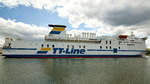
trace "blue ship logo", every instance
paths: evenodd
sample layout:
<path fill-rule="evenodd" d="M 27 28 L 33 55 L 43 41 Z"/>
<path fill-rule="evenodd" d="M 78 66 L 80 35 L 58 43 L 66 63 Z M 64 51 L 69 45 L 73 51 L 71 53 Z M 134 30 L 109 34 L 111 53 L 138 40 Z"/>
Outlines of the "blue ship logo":
<path fill-rule="evenodd" d="M 53 54 L 59 53 L 60 54 L 84 54 L 85 53 L 85 49 L 77 49 L 71 48 L 73 49 L 65 48 L 67 49 L 61 48 L 53 48 Z"/>

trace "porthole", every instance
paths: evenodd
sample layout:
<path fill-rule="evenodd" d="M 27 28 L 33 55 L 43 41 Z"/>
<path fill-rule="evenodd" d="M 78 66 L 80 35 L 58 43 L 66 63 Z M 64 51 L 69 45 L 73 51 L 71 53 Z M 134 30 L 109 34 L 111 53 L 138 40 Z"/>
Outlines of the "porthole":
<path fill-rule="evenodd" d="M 110 48 L 111 49 L 112 49 L 111 45 Z"/>
<path fill-rule="evenodd" d="M 53 49 L 55 46 L 56 45 L 52 45 Z"/>
<path fill-rule="evenodd" d="M 85 45 L 82 47 L 85 48 Z"/>
<path fill-rule="evenodd" d="M 74 48 L 74 45 L 72 45 L 72 48 Z"/>
<path fill-rule="evenodd" d="M 41 45 L 42 49 L 44 46 L 42 43 Z"/>
<path fill-rule="evenodd" d="M 106 41 L 106 45 L 108 42 L 109 41 Z"/>
<path fill-rule="evenodd" d="M 100 49 L 102 49 L 102 46 L 100 46 Z"/>
<path fill-rule="evenodd" d="M 81 45 L 79 45 L 79 48 L 81 48 Z"/>
<path fill-rule="evenodd" d="M 49 48 L 49 44 L 47 44 L 47 48 Z"/>
<path fill-rule="evenodd" d="M 110 43 L 111 45 L 111 40 Z"/>
<path fill-rule="evenodd" d="M 106 48 L 107 49 L 108 49 L 107 45 Z"/>
<path fill-rule="evenodd" d="M 103 42 L 101 41 L 100 39 L 99 43 Z"/>
<path fill-rule="evenodd" d="M 67 48 L 69 48 L 69 45 L 67 45 Z"/>

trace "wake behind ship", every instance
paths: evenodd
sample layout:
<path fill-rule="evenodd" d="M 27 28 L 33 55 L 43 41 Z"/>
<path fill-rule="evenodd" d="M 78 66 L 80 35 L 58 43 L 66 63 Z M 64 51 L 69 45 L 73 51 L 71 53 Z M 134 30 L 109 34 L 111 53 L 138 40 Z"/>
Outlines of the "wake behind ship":
<path fill-rule="evenodd" d="M 77 36 L 73 36 L 72 34 L 67 34 L 65 28 L 67 27 L 63 25 L 50 25 L 48 26 L 53 28 L 49 33 L 49 34 L 45 36 L 43 41 L 33 41 L 18 39 L 10 38 L 6 38 L 5 41 L 3 48 L 2 55 L 7 57 L 14 58 L 98 58 L 121 57 L 138 57 L 142 55 L 145 51 L 146 45 L 145 47 L 145 42 L 146 38 L 138 38 L 133 34 L 129 35 L 131 36 L 126 35 L 110 36 L 97 36 L 95 35 L 97 34 L 93 33 L 82 32 L 82 34 Z"/>

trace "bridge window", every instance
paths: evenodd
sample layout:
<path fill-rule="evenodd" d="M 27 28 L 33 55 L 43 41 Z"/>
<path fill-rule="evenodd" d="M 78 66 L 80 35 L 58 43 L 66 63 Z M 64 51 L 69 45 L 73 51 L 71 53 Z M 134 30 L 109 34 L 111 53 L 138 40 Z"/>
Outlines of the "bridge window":
<path fill-rule="evenodd" d="M 52 45 L 53 49 L 55 46 L 56 45 Z"/>

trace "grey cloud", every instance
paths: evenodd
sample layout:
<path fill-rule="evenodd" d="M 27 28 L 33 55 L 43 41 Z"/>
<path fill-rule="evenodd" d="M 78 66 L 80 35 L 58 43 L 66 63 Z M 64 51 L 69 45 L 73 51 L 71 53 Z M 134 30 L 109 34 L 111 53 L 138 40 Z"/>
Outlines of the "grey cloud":
<path fill-rule="evenodd" d="M 150 20 L 150 8 L 136 8 L 126 7 L 126 8 L 118 10 L 108 11 L 110 12 L 106 13 L 105 17 L 101 18 L 104 19 L 102 20 L 109 24 L 113 25 L 114 26 L 121 26 L 119 25 L 130 26 L 135 25 L 146 21 Z"/>
<path fill-rule="evenodd" d="M 121 26 L 119 25 L 128 26 L 135 25 L 144 21 L 150 20 L 150 8 L 149 3 L 150 5 L 150 0 L 111 0 L 93 0 L 95 1 L 87 0 L 79 0 L 81 1 L 75 0 L 50 0 L 44 1 L 40 0 L 35 2 L 34 0 L 26 0 L 28 1 L 22 0 L 4 0 L 0 1 L 4 6 L 11 7 L 15 7 L 19 5 L 30 6 L 34 7 L 34 8 L 51 10 L 56 8 L 56 12 L 58 12 L 59 16 L 66 18 L 67 18 L 71 25 L 74 25 L 78 27 L 81 24 L 94 24 L 90 22 L 87 21 L 90 20 L 96 19 L 100 22 L 104 22 L 102 23 L 106 24 L 114 26 Z"/>
<path fill-rule="evenodd" d="M 135 6 L 137 7 L 128 6 L 128 5 L 121 8 L 122 7 L 118 8 L 120 7 L 116 8 L 116 7 L 108 9 L 110 8 L 106 8 L 106 11 L 105 9 L 105 5 L 104 7 L 102 6 L 95 6 L 87 4 L 84 4 L 85 9 L 84 7 L 83 10 L 84 8 L 83 13 L 83 14 L 90 19 L 94 18 L 97 19 L 102 22 L 113 26 L 119 26 L 121 25 L 126 26 L 130 26 L 134 25 L 150 20 L 150 7 L 138 6 L 140 7 Z M 88 7 L 89 6 L 91 7 Z"/>
<path fill-rule="evenodd" d="M 142 23 L 146 21 L 150 20 L 150 1 L 148 0 L 118 0 L 120 1 L 112 0 L 94 0 L 96 1 L 86 0 L 85 1 L 79 0 L 81 1 L 71 0 L 73 1 L 69 1 L 64 4 L 59 8 L 57 8 L 57 13 L 58 11 L 59 16 L 66 18 L 70 21 L 71 25 L 75 25 L 78 26 L 81 24 L 93 24 L 91 20 L 95 20 L 95 19 L 100 23 L 96 23 L 99 24 L 110 25 L 115 27 L 120 26 L 126 26 L 124 27 L 134 26 L 140 23 Z"/>

